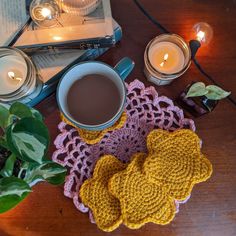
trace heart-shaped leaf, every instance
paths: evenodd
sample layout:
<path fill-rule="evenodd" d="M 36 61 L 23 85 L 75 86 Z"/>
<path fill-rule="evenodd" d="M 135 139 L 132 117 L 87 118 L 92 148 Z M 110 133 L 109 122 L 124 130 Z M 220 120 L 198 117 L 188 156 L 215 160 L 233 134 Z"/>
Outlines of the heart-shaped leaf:
<path fill-rule="evenodd" d="M 19 195 L 9 195 L 1 197 L 0 195 L 0 214 L 6 212 L 15 207 L 28 196 L 28 194 L 30 193 L 27 192 L 23 193 L 21 197 L 17 196 Z"/>
<path fill-rule="evenodd" d="M 0 128 L 1 126 L 4 130 L 8 125 L 8 121 L 10 114 L 8 110 L 5 106 L 1 105 L 0 106 Z"/>
<path fill-rule="evenodd" d="M 220 100 L 224 98 L 225 98 L 231 94 L 231 92 L 228 92 L 215 85 L 210 85 L 206 87 L 206 88 L 208 92 L 206 95 L 207 98 L 213 100 Z"/>
<path fill-rule="evenodd" d="M 19 102 L 16 102 L 12 104 L 9 111 L 10 111 L 10 113 L 15 115 L 16 116 L 20 118 L 30 117 L 34 116 L 33 115 L 30 108 L 27 106 Z"/>
<path fill-rule="evenodd" d="M 0 172 L 0 175 L 3 177 L 8 177 L 12 176 L 14 165 L 16 160 L 16 156 L 13 154 L 11 154 L 7 159 L 4 166 Z"/>
<path fill-rule="evenodd" d="M 31 189 L 29 185 L 23 180 L 16 177 L 6 177 L 0 179 L 0 198 L 5 196 L 12 195 L 16 195 L 20 197 L 25 193 L 27 193 L 31 192 Z"/>
<path fill-rule="evenodd" d="M 188 92 L 186 96 L 186 98 L 191 97 L 203 96 L 207 94 L 209 92 L 206 89 L 205 84 L 201 82 L 196 82 L 198 83 L 195 83 L 190 87 Z"/>
<path fill-rule="evenodd" d="M 41 181 L 43 180 L 55 185 L 62 184 L 64 181 L 66 174 L 66 168 L 56 163 L 49 161 L 46 162 L 40 165 L 33 164 L 29 165 L 31 166 L 27 169 L 24 180 L 30 185 L 35 182 Z"/>
<path fill-rule="evenodd" d="M 47 151 L 49 143 L 49 135 L 47 127 L 40 121 L 32 117 L 28 117 L 20 120 L 7 129 L 6 135 L 8 144 L 11 151 L 20 159 L 25 161 L 41 163 Z"/>

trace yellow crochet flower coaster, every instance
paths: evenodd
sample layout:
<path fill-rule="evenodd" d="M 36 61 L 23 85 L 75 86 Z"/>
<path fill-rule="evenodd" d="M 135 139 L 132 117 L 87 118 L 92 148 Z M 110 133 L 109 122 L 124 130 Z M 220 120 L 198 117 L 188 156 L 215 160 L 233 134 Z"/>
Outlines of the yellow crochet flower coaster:
<path fill-rule="evenodd" d="M 77 129 L 78 132 L 83 141 L 87 143 L 92 145 L 97 143 L 100 142 L 106 133 L 113 130 L 122 128 L 125 124 L 127 119 L 127 116 L 125 112 L 123 112 L 119 120 L 112 126 L 108 128 L 101 131 L 91 131 L 82 129 L 77 127 L 72 123 L 62 114 L 61 113 L 61 117 L 62 121 L 72 126 Z"/>
<path fill-rule="evenodd" d="M 174 199 L 165 192 L 162 187 L 148 181 L 144 174 L 142 173 L 142 169 L 143 163 L 146 157 L 146 154 L 140 153 L 134 156 L 132 161 L 125 170 L 120 172 L 116 174 L 110 179 L 109 184 L 109 189 L 112 194 L 120 200 L 123 223 L 128 227 L 132 229 L 136 229 L 142 227 L 145 223 L 152 222 L 158 224 L 164 225 L 169 223 L 173 219 L 175 215 L 175 208 Z"/>
<path fill-rule="evenodd" d="M 205 181 L 212 175 L 212 166 L 208 159 L 201 153 L 199 137 L 193 132 L 189 130 L 183 129 L 171 133 L 161 130 L 155 130 L 150 133 L 147 138 L 147 143 L 149 155 L 147 157 L 143 167 L 144 172 L 150 181 L 164 187 L 169 193 L 173 197 L 177 200 L 183 200 L 190 195 L 192 189 L 195 184 Z"/>
<path fill-rule="evenodd" d="M 107 155 L 99 159 L 94 170 L 94 173 L 92 178 L 85 181 L 82 186 L 80 190 L 80 195 L 82 202 L 92 210 L 95 221 L 97 225 L 101 230 L 109 232 L 115 230 L 122 222 L 121 212 L 119 200 L 114 197 L 108 190 L 108 182 L 110 178 L 116 173 L 120 171 L 125 169 L 126 165 L 122 163 L 113 156 Z"/>

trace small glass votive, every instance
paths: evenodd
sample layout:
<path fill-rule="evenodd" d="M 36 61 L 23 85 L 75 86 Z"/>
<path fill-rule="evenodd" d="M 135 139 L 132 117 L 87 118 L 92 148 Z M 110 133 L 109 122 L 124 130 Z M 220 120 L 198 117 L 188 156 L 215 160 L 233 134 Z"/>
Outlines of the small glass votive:
<path fill-rule="evenodd" d="M 20 50 L 15 48 L 0 48 L 0 102 L 6 103 L 10 103 L 23 98 L 31 94 L 36 91 L 41 91 L 42 84 L 41 80 L 37 76 L 36 69 L 34 65 L 28 56 Z M 37 94 L 34 95 L 37 96 Z"/>
<path fill-rule="evenodd" d="M 149 42 L 146 48 L 144 55 L 144 59 L 145 65 L 144 72 L 148 80 L 158 85 L 165 85 L 169 84 L 174 80 L 184 74 L 189 67 L 191 63 L 191 51 L 189 46 L 187 42 L 183 38 L 178 35 L 174 34 L 163 34 L 158 36 Z"/>
<path fill-rule="evenodd" d="M 101 4 L 102 1 L 100 0 L 62 0 L 60 1 L 61 5 L 61 8 L 65 11 L 63 12 L 69 13 L 76 14 L 80 16 L 84 16 L 88 15 L 94 11 L 95 11 L 97 7 Z"/>

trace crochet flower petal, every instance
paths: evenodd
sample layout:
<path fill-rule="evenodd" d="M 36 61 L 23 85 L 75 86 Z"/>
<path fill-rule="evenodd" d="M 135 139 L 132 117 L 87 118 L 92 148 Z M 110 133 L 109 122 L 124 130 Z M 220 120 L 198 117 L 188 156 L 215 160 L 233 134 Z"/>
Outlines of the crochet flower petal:
<path fill-rule="evenodd" d="M 181 129 L 174 131 L 176 132 L 171 133 L 167 131 L 159 129 L 158 129 L 151 131 L 147 138 L 147 145 L 149 153 L 154 151 L 156 152 L 162 150 L 163 147 L 167 147 L 169 150 L 169 145 L 171 144 L 175 144 L 176 146 L 173 148 L 179 148 L 183 150 L 186 149 L 187 151 L 196 149 L 200 152 L 201 145 L 199 144 L 201 143 L 199 137 L 192 131 L 188 129 Z M 168 142 L 168 146 L 164 145 L 160 146 L 162 142 Z"/>
<path fill-rule="evenodd" d="M 123 112 L 120 118 L 113 126 L 108 128 L 101 131 L 91 131 L 83 129 L 81 129 L 77 127 L 72 123 L 62 114 L 61 115 L 61 119 L 66 123 L 72 126 L 73 127 L 75 127 L 79 134 L 79 135 L 84 142 L 91 145 L 99 143 L 103 137 L 104 137 L 107 132 L 122 128 L 125 124 L 127 119 L 127 116 L 125 112 Z"/>
<path fill-rule="evenodd" d="M 117 228 L 122 222 L 120 205 L 119 200 L 114 197 L 108 190 L 108 184 L 109 178 L 126 167 L 126 165 L 122 163 L 112 156 L 103 156 L 97 163 L 94 171 L 93 178 L 85 181 L 80 190 L 80 195 L 82 202 L 92 210 L 94 218 L 99 228 L 104 231 L 110 232 Z"/>
<path fill-rule="evenodd" d="M 144 172 L 148 179 L 152 182 L 162 186 L 169 192 L 169 194 L 177 200 L 184 200 L 187 196 L 191 194 L 192 189 L 195 184 L 204 181 L 209 178 L 212 172 L 212 167 L 210 162 L 206 158 L 202 156 L 200 148 L 200 140 L 196 134 L 192 131 L 183 129 L 170 133 L 164 131 L 156 130 L 150 133 L 148 137 L 148 143 L 149 153 L 143 166 Z"/>
<path fill-rule="evenodd" d="M 202 154 L 201 162 L 200 171 L 199 175 L 200 174 L 196 179 L 196 183 L 199 183 L 205 181 L 210 178 L 211 175 L 213 171 L 212 165 L 208 159 L 203 155 Z"/>
<path fill-rule="evenodd" d="M 120 200 L 123 222 L 128 228 L 135 229 L 139 228 L 146 223 L 151 222 L 162 225 L 167 224 L 173 219 L 175 214 L 176 208 L 175 209 L 174 199 L 165 192 L 162 187 L 157 185 L 153 183 L 148 182 L 146 177 L 142 172 L 142 166 L 146 156 L 146 154 L 139 153 L 135 155 L 132 161 L 125 170 L 116 174 L 110 179 L 109 184 L 109 189 L 112 194 Z"/>
<path fill-rule="evenodd" d="M 159 143 L 160 143 L 168 138 L 169 138 L 169 132 L 165 130 L 160 129 L 156 129 L 158 130 L 155 130 L 149 133 L 149 135 L 147 137 L 147 146 L 150 154 L 150 151 L 154 151 L 159 148 Z"/>

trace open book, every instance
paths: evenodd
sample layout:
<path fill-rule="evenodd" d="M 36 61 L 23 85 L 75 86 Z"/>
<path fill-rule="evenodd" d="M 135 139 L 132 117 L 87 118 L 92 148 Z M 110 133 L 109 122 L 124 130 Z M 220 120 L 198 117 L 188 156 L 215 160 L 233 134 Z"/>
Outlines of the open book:
<path fill-rule="evenodd" d="M 1 25 L 0 30 L 0 46 L 6 46 L 10 44 L 10 42 L 14 41 L 14 46 L 23 50 L 26 49 L 31 49 L 31 51 L 44 48 L 72 46 L 76 45 L 79 48 L 83 49 L 105 47 L 111 47 L 115 42 L 114 38 L 113 21 L 111 12 L 110 1 L 108 0 L 102 0 L 96 10 L 87 16 L 81 16 L 74 14 L 66 13 L 62 13 L 58 19 L 57 25 L 51 28 L 41 28 L 31 21 L 27 27 L 24 27 L 29 19 L 29 16 L 26 9 L 26 0 L 0 0 L 0 21 Z M 27 0 L 28 4 L 31 1 Z"/>
<path fill-rule="evenodd" d="M 0 46 L 8 46 L 25 26 L 29 18 L 29 17 L 26 12 L 26 4 L 25 0 L 0 0 L 0 26 L 1 24 L 0 31 Z"/>
<path fill-rule="evenodd" d="M 50 28 L 41 28 L 33 22 L 27 28 L 24 32 L 15 43 L 14 46 L 24 50 L 24 49 L 28 49 L 35 50 L 33 49 L 52 47 L 50 46 L 59 47 L 71 46 L 75 45 L 83 49 L 104 47 L 108 47 L 112 46 L 115 42 L 113 35 L 114 35 L 110 2 L 109 0 L 101 0 L 101 2 L 94 12 L 86 16 L 80 16 L 76 14 L 64 13 L 60 14 L 60 16 L 57 20 L 57 25 Z"/>

